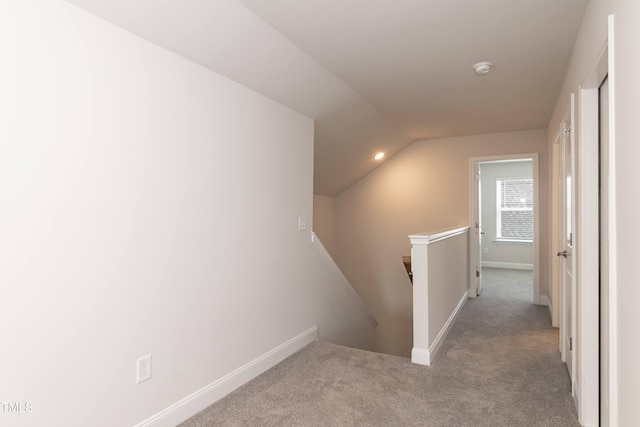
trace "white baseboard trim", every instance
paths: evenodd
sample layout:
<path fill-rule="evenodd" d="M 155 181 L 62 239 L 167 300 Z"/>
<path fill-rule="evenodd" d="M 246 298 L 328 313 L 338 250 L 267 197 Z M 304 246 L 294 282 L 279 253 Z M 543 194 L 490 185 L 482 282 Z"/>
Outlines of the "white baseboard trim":
<path fill-rule="evenodd" d="M 468 291 L 465 291 L 458 303 L 456 307 L 443 327 L 434 340 L 429 349 L 429 353 L 431 357 L 431 361 L 434 360 L 437 353 L 442 345 L 444 341 L 460 312 L 462 308 L 468 299 Z"/>
<path fill-rule="evenodd" d="M 139 423 L 134 427 L 144 427 L 151 426 L 155 427 L 174 426 L 184 421 L 274 366 L 317 339 L 319 329 L 315 326 L 226 375 L 156 414 Z"/>
<path fill-rule="evenodd" d="M 551 299 L 547 297 L 546 299 L 547 299 L 546 303 L 548 310 L 551 322 L 553 323 L 553 308 L 552 304 Z M 556 327 L 557 326 L 552 324 L 552 326 Z"/>
<path fill-rule="evenodd" d="M 574 402 L 576 408 L 580 408 L 581 392 L 578 381 L 572 381 L 573 388 L 572 389 L 572 394 Z M 579 419 L 579 422 L 583 423 L 583 420 Z"/>
<path fill-rule="evenodd" d="M 533 270 L 534 268 L 533 264 L 519 263 L 496 262 L 490 261 L 482 261 L 482 267 L 499 268 L 506 269 L 529 270 Z"/>
<path fill-rule="evenodd" d="M 445 324 L 436 337 L 429 349 L 425 349 L 416 347 L 412 348 L 411 359 L 412 363 L 429 366 L 434 359 L 441 346 L 459 314 L 461 309 L 464 305 L 469 297 L 468 291 L 465 292 Z"/>
<path fill-rule="evenodd" d="M 537 299 L 537 301 L 535 301 L 535 304 L 538 305 L 549 306 L 549 300 L 548 296 L 544 295 L 539 295 Z"/>
<path fill-rule="evenodd" d="M 411 359 L 412 363 L 417 364 L 429 366 L 431 360 L 430 356 L 429 351 L 418 347 L 413 347 L 411 355 Z"/>

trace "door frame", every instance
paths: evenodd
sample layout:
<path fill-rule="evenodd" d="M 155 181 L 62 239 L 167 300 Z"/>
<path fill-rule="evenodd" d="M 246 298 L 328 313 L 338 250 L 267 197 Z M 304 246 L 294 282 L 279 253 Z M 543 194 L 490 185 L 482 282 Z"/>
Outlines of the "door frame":
<path fill-rule="evenodd" d="M 579 124 L 577 128 L 578 174 L 577 179 L 579 200 L 577 205 L 578 223 L 578 270 L 579 296 L 578 300 L 577 379 L 580 395 L 576 402 L 579 422 L 584 425 L 600 425 L 600 371 L 599 348 L 600 344 L 599 317 L 599 266 L 600 262 L 599 243 L 599 190 L 598 177 L 600 164 L 599 151 L 599 87 L 605 76 L 609 79 L 609 168 L 609 204 L 604 208 L 608 210 L 609 246 L 609 313 L 617 313 L 616 255 L 615 168 L 615 85 L 613 32 L 614 26 L 613 14 L 608 18 L 608 40 L 602 48 L 598 59 L 586 77 L 578 92 Z M 617 346 L 617 318 L 613 314 L 609 319 L 609 370 L 609 425 L 617 426 L 617 361 L 614 350 Z"/>
<path fill-rule="evenodd" d="M 555 194 L 554 214 L 557 218 L 554 241 L 556 246 L 551 254 L 555 259 L 551 264 L 555 266 L 557 274 L 552 284 L 551 295 L 559 294 L 559 299 L 553 301 L 553 311 L 557 311 L 559 322 L 559 348 L 561 360 L 567 364 L 571 381 L 571 389 L 577 408 L 581 394 L 576 380 L 577 376 L 578 314 L 578 304 L 577 297 L 579 243 L 580 233 L 578 228 L 579 210 L 578 156 L 576 128 L 576 108 L 575 95 L 571 92 L 569 102 L 566 106 L 560 123 L 553 139 L 554 148 L 553 153 L 559 156 L 554 164 L 557 168 L 554 174 L 554 180 L 557 187 Z M 568 172 L 572 180 L 571 189 L 570 212 L 571 236 L 567 242 L 567 187 L 566 178 Z M 569 165 L 570 170 L 566 171 L 567 163 L 567 143 L 571 157 Z M 567 261 L 571 271 L 570 280 L 567 282 Z M 566 254 L 564 258 L 560 258 L 560 250 Z M 552 311 L 552 320 L 555 315 Z"/>
<path fill-rule="evenodd" d="M 478 163 L 515 160 L 532 160 L 532 170 L 534 199 L 533 214 L 534 227 L 533 250 L 534 255 L 533 266 L 533 302 L 538 305 L 548 305 L 548 297 L 540 295 L 540 249 L 539 186 L 539 164 L 538 153 L 519 153 L 517 154 L 511 154 L 476 157 L 470 157 L 469 168 L 470 201 L 469 208 L 470 239 L 469 246 L 469 297 L 475 298 L 477 296 L 476 281 L 476 254 L 478 250 L 478 241 L 474 236 L 473 232 L 475 224 L 475 215 L 479 200 L 475 173 Z"/>
<path fill-rule="evenodd" d="M 560 139 L 562 136 L 562 129 L 559 127 L 553 137 L 551 147 L 551 161 L 550 210 L 550 238 L 551 252 L 553 255 L 549 264 L 551 272 L 551 277 L 549 301 L 549 310 L 551 313 L 551 322 L 553 327 L 560 328 L 560 309 L 562 301 L 560 297 L 560 261 L 558 256 L 554 256 L 561 250 L 559 238 L 562 234 L 560 220 L 560 202 L 561 187 L 560 172 L 561 164 Z M 562 342 L 562 336 L 559 336 L 558 346 L 560 351 L 560 346 Z"/>
<path fill-rule="evenodd" d="M 469 295 L 474 298 L 481 294 L 482 258 L 482 239 L 481 206 L 482 195 L 481 190 L 481 172 L 479 162 L 472 163 L 472 197 L 473 201 L 471 205 L 471 210 L 470 235 L 470 254 L 469 261 L 470 265 L 469 270 L 470 277 L 469 286 Z"/>

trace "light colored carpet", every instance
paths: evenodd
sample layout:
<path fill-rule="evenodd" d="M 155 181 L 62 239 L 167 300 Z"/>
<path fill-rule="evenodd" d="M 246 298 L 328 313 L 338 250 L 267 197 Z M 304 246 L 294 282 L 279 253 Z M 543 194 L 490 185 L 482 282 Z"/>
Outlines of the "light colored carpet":
<path fill-rule="evenodd" d="M 572 426 L 578 426 L 570 392 L 569 377 L 557 351 L 558 331 L 551 328 L 547 309 L 531 304 L 531 272 L 484 270 L 484 291 L 481 297 L 468 301 L 431 367 L 412 365 L 408 359 L 343 347 L 323 342 L 314 343 L 185 422 L 182 427 L 211 426 Z"/>

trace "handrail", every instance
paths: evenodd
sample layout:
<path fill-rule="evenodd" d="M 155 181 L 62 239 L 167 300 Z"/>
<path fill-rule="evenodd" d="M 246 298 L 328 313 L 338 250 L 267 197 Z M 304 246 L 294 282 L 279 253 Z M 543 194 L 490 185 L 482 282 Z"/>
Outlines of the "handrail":
<path fill-rule="evenodd" d="M 469 228 L 469 226 L 465 226 L 463 227 L 455 228 L 439 232 L 422 233 L 411 235 L 409 235 L 410 242 L 413 244 L 424 244 L 429 245 L 429 244 L 438 242 L 438 241 L 453 237 L 459 234 L 466 232 Z"/>

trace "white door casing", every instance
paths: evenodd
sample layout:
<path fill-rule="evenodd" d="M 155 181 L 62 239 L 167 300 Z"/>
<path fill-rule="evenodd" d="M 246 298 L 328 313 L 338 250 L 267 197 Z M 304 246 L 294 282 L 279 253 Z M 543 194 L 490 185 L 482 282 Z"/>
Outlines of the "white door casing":
<path fill-rule="evenodd" d="M 609 201 L 609 137 L 609 83 L 606 77 L 599 89 L 599 104 L 600 118 L 599 122 L 600 146 L 599 202 L 600 224 L 600 242 L 599 250 L 600 261 L 599 265 L 600 269 L 599 279 L 600 313 L 599 319 L 600 329 L 600 426 L 609 427 L 610 408 L 609 395 L 609 326 L 610 315 L 609 310 L 609 265 L 610 261 L 609 252 L 609 231 L 608 227 L 609 221 L 608 211 Z"/>
<path fill-rule="evenodd" d="M 561 343 L 560 347 L 562 360 L 567 364 L 567 368 L 572 382 L 572 392 L 575 397 L 575 354 L 573 350 L 576 344 L 575 340 L 576 316 L 576 270 L 574 248 L 574 229 L 576 222 L 575 159 L 575 144 L 573 124 L 574 120 L 574 94 L 571 94 L 570 103 L 566 110 L 561 123 L 561 160 L 560 164 L 561 168 L 560 209 L 560 221 L 561 225 L 560 242 L 558 255 L 561 259 L 560 277 L 561 297 Z"/>
<path fill-rule="evenodd" d="M 483 249 L 482 242 L 484 233 L 482 230 L 482 215 L 480 215 L 482 203 L 482 194 L 481 190 L 482 186 L 481 181 L 482 183 L 481 169 L 479 163 L 475 163 L 474 168 L 475 169 L 476 201 L 473 206 L 475 219 L 474 227 L 475 231 L 474 237 L 477 241 L 477 244 L 475 252 L 476 260 L 475 280 L 476 286 L 476 297 L 482 294 L 482 255 Z"/>
<path fill-rule="evenodd" d="M 469 268 L 469 297 L 474 298 L 480 294 L 481 290 L 481 268 L 482 250 L 480 228 L 480 214 L 479 207 L 480 199 L 479 187 L 480 183 L 479 166 L 477 162 L 471 161 L 470 180 L 470 223 Z"/>
<path fill-rule="evenodd" d="M 560 332 L 558 340 L 558 349 L 562 355 L 563 331 L 561 327 L 561 318 L 563 311 L 561 307 L 563 300 L 561 294 L 561 258 L 556 255 L 561 249 L 563 245 L 561 237 L 563 235 L 562 228 L 562 195 L 561 162 L 562 158 L 561 151 L 561 143 L 564 133 L 562 122 L 554 134 L 552 149 L 552 164 L 551 195 L 551 215 L 552 247 L 552 256 L 549 255 L 551 272 L 550 307 L 552 322 L 552 326 L 559 328 Z"/>
<path fill-rule="evenodd" d="M 577 255 L 578 311 L 577 326 L 578 342 L 576 358 L 576 390 L 579 395 L 576 399 L 579 423 L 586 426 L 608 425 L 616 427 L 616 368 L 615 345 L 616 317 L 607 315 L 615 312 L 615 263 L 610 262 L 615 259 L 615 175 L 607 172 L 614 170 L 615 113 L 614 109 L 613 36 L 613 19 L 610 15 L 608 40 L 602 49 L 598 59 L 580 86 L 578 136 L 575 141 L 578 157 L 578 203 L 577 210 L 578 222 L 576 246 Z M 609 104 L 600 112 L 600 88 L 606 78 L 608 82 Z M 601 279 L 608 283 L 608 303 L 601 300 L 600 289 Z M 600 174 L 605 174 L 604 190 L 601 195 L 599 179 Z M 604 330 L 600 331 L 601 319 Z M 605 253 L 601 254 L 602 245 Z"/>

